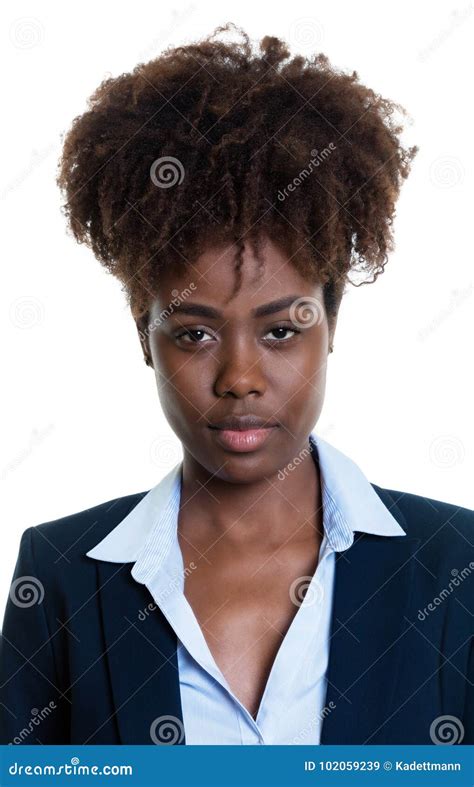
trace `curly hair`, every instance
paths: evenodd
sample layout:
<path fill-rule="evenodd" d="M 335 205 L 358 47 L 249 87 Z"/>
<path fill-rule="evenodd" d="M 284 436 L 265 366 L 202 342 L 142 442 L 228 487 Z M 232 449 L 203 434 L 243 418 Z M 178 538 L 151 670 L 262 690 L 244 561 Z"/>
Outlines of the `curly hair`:
<path fill-rule="evenodd" d="M 236 244 L 236 290 L 240 285 L 243 246 L 248 239 L 259 262 L 263 235 L 276 242 L 304 278 L 322 285 L 329 323 L 334 318 L 351 271 L 371 273 L 373 282 L 382 271 L 394 246 L 391 226 L 402 181 L 407 176 L 418 147 L 403 148 L 399 138 L 403 128 L 397 115 L 406 115 L 405 109 L 361 84 L 357 72 L 347 73 L 331 65 L 326 55 L 291 56 L 285 41 L 269 35 L 259 41 L 260 54 L 254 53 L 247 34 L 232 23 L 216 28 L 209 37 L 188 45 L 166 49 L 160 56 L 117 77 L 105 79 L 88 100 L 88 110 L 74 119 L 64 141 L 56 180 L 66 200 L 62 208 L 76 241 L 86 243 L 106 269 L 120 280 L 133 315 L 139 319 L 147 310 L 159 284 L 161 267 L 173 265 L 185 269 L 208 247 L 231 242 Z M 243 40 L 228 42 L 215 40 L 218 33 L 236 29 Z"/>

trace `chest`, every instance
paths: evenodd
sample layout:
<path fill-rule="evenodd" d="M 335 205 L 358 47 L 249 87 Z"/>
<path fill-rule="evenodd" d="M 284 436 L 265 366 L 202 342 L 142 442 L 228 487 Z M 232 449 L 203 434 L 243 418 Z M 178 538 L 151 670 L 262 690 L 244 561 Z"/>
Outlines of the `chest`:
<path fill-rule="evenodd" d="M 204 635 L 211 654 L 234 694 L 255 718 L 275 658 L 286 634 L 300 606 L 305 589 L 317 567 L 319 550 L 316 543 L 305 543 L 290 545 L 278 550 L 230 548 L 222 544 L 208 551 L 190 545 L 187 541 L 179 539 L 185 567 L 192 562 L 197 567 L 186 575 L 184 592 Z"/>

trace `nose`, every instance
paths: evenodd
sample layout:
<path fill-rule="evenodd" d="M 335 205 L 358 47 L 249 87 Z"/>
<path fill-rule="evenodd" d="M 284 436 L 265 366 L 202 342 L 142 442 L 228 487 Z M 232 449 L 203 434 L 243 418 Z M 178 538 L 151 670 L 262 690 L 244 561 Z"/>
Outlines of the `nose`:
<path fill-rule="evenodd" d="M 261 359 L 255 346 L 251 346 L 251 341 L 241 340 L 230 345 L 222 346 L 222 357 L 219 361 L 214 387 L 216 395 L 220 397 L 227 395 L 242 398 L 250 394 L 263 395 L 266 386 Z"/>

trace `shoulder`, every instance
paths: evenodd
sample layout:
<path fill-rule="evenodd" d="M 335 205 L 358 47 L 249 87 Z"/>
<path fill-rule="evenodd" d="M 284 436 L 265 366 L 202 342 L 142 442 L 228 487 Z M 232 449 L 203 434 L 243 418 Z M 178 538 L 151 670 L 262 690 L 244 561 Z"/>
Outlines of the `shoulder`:
<path fill-rule="evenodd" d="M 438 560 L 443 557 L 455 566 L 460 560 L 468 563 L 474 559 L 474 510 L 436 499 L 399 490 L 388 489 L 372 484 L 372 486 L 390 512 L 405 531 L 408 537 L 420 540 L 420 555 L 430 556 Z"/>
<path fill-rule="evenodd" d="M 139 502 L 148 492 L 144 491 L 108 500 L 94 506 L 69 515 L 39 524 L 28 528 L 22 533 L 20 551 L 27 549 L 32 551 L 36 563 L 42 564 L 45 558 L 65 556 L 63 560 L 57 561 L 65 563 L 78 556 L 83 555 L 110 532 Z"/>

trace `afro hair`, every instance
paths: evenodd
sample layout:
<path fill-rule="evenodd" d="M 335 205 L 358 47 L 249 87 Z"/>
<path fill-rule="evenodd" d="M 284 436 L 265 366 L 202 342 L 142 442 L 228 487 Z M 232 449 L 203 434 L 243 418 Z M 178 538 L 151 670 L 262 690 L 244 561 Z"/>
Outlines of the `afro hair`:
<path fill-rule="evenodd" d="M 329 323 L 336 313 L 351 271 L 372 275 L 371 282 L 382 272 L 394 245 L 391 227 L 401 184 L 419 147 L 404 148 L 400 142 L 402 107 L 361 84 L 357 72 L 347 73 L 332 66 L 324 53 L 310 58 L 291 56 L 286 42 L 274 36 L 263 36 L 256 54 L 245 31 L 229 22 L 201 41 L 174 48 L 120 76 L 105 79 L 88 100 L 87 111 L 75 118 L 66 133 L 56 179 L 65 200 L 63 210 L 76 241 L 87 244 L 104 267 L 120 280 L 135 319 L 146 313 L 159 285 L 161 266 L 188 266 L 209 246 L 236 243 L 236 288 L 240 277 L 244 244 L 248 239 L 259 261 L 261 239 L 265 234 L 278 244 L 303 277 L 322 285 Z M 236 29 L 241 41 L 219 41 L 216 34 Z"/>

